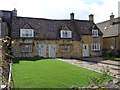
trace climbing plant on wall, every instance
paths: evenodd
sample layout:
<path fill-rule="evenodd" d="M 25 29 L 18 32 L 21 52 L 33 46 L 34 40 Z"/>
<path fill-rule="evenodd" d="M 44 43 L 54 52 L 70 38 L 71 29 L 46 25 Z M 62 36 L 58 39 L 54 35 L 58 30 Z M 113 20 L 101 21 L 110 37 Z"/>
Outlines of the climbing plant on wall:
<path fill-rule="evenodd" d="M 7 36 L 6 37 L 2 39 L 2 58 L 1 63 L 2 71 L 2 75 L 1 79 L 2 83 L 3 84 L 7 86 L 8 82 L 9 74 L 10 68 L 9 64 L 11 61 L 12 56 L 11 53 L 11 38 Z"/>

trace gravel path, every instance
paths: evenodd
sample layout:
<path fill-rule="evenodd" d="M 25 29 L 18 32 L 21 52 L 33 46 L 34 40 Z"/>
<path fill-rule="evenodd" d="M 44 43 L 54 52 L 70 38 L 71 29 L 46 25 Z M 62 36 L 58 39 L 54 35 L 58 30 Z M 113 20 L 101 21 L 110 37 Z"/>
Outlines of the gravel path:
<path fill-rule="evenodd" d="M 75 60 L 71 59 L 73 60 L 69 59 L 60 59 L 58 60 L 64 61 L 68 63 L 70 63 L 79 67 L 83 67 L 88 69 L 91 70 L 98 72 L 101 72 L 103 69 L 104 68 L 108 66 L 109 68 L 109 65 L 108 64 L 104 64 L 98 63 L 90 62 L 79 60 Z M 120 76 L 118 73 L 120 71 L 116 70 L 111 69 L 111 67 L 115 67 L 118 68 L 120 67 L 112 66 L 110 67 L 110 73 L 108 74 L 117 78 L 119 78 Z M 111 60 L 110 63 L 115 63 L 118 64 L 118 63 L 113 61 L 113 62 Z M 109 62 L 110 61 L 105 61 L 105 62 Z"/>

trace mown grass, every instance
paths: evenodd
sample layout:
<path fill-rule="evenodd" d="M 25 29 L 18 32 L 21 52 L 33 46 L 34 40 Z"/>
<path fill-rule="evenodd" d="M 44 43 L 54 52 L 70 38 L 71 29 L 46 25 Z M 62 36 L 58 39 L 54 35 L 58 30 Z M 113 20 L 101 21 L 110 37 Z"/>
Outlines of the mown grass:
<path fill-rule="evenodd" d="M 59 60 L 53 59 L 42 59 L 40 60 L 35 61 L 29 60 L 30 61 L 22 60 L 18 62 L 20 63 L 14 63 L 13 66 L 13 73 L 14 87 L 17 88 L 68 88 L 72 86 L 77 86 L 81 87 L 86 86 L 89 84 L 89 79 L 90 79 L 92 75 L 97 76 L 101 74 L 87 69 L 78 67 L 67 63 Z"/>

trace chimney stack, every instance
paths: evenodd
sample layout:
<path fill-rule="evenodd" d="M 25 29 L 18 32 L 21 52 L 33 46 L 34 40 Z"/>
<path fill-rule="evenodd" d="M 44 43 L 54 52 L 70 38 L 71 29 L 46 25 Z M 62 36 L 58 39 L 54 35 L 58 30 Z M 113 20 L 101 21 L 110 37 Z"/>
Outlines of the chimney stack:
<path fill-rule="evenodd" d="M 2 18 L 2 11 L 0 9 L 0 18 Z"/>
<path fill-rule="evenodd" d="M 114 21 L 114 17 L 113 13 L 111 13 L 110 18 L 110 25 L 112 25 Z"/>
<path fill-rule="evenodd" d="M 73 20 L 74 20 L 74 13 L 71 13 L 70 15 L 70 19 Z"/>
<path fill-rule="evenodd" d="M 17 16 L 17 11 L 15 7 L 13 11 L 12 9 L 12 16 L 15 17 Z"/>
<path fill-rule="evenodd" d="M 95 15 L 91 14 L 89 16 L 89 21 L 95 22 L 94 21 L 94 16 Z"/>

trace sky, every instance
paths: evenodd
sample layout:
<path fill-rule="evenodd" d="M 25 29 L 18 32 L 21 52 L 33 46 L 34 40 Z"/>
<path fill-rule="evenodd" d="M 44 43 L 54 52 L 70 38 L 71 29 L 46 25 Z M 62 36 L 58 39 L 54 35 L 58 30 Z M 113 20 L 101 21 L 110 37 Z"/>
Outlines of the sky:
<path fill-rule="evenodd" d="M 75 15 L 75 19 L 83 20 L 87 20 L 89 19 L 88 15 L 90 14 L 94 14 L 94 19 L 95 23 L 98 23 L 106 20 L 110 20 L 109 19 L 112 12 L 115 16 L 116 17 L 118 17 L 118 3 L 120 0 L 0 0 L 0 10 L 10 10 L 10 11 L 14 9 L 15 7 L 17 10 L 17 14 L 18 16 L 27 17 L 45 18 L 50 19 L 70 19 L 70 13 L 72 13 L 72 11 Z"/>

